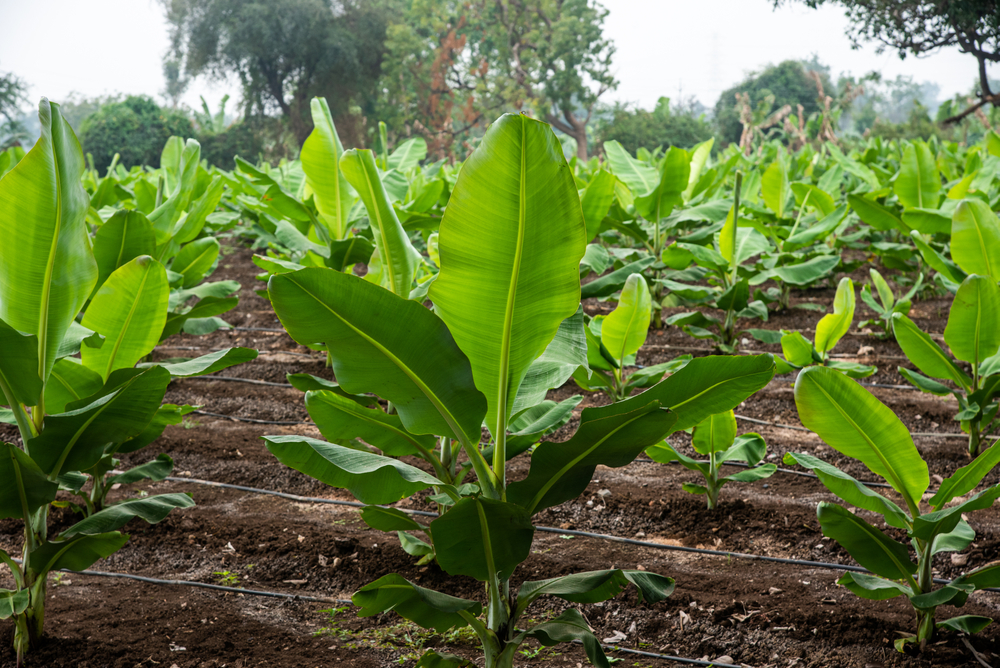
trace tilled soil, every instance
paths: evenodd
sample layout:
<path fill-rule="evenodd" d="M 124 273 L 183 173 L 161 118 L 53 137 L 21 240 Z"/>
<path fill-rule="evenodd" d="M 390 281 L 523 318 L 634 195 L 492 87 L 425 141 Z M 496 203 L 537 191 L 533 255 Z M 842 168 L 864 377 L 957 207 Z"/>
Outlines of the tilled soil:
<path fill-rule="evenodd" d="M 438 637 L 386 614 L 358 620 L 346 601 L 358 587 L 394 571 L 423 586 L 483 601 L 482 585 L 470 579 L 446 575 L 434 564 L 420 566 L 401 549 L 397 536 L 369 530 L 352 506 L 320 504 L 175 480 L 137 486 L 149 493 L 189 491 L 199 504 L 154 526 L 132 522 L 128 546 L 94 569 L 142 576 L 212 583 L 327 599 L 314 603 L 74 574 L 52 576 L 45 645 L 29 657 L 28 666 L 218 668 L 412 665 L 424 648 L 436 647 L 474 658 L 477 647 L 467 632 Z M 680 488 L 696 476 L 680 466 L 639 461 L 619 469 L 600 468 L 584 496 L 538 515 L 536 522 L 556 531 L 537 532 L 531 558 L 515 574 L 514 583 L 606 567 L 642 568 L 676 578 L 677 590 L 655 606 L 638 603 L 634 590 L 606 603 L 581 608 L 598 635 L 623 647 L 676 656 L 754 666 L 979 666 L 964 639 L 946 632 L 920 656 L 897 654 L 891 641 L 913 629 L 913 614 L 907 601 L 865 602 L 834 583 L 843 571 L 832 568 L 693 553 L 675 548 L 697 548 L 833 564 L 854 564 L 849 555 L 821 534 L 815 515 L 816 502 L 834 499 L 817 480 L 781 470 L 764 482 L 726 486 L 716 511 Z M 125 464 L 136 465 L 163 451 L 175 459 L 175 476 L 247 486 L 290 494 L 345 501 L 354 499 L 279 464 L 265 449 L 261 435 L 283 433 L 319 434 L 311 424 L 260 424 L 194 414 L 143 452 L 129 456 Z M 269 329 L 280 327 L 268 303 L 258 296 L 249 250 L 228 253 L 214 278 L 241 281 L 241 304 L 225 318 L 240 329 L 202 337 L 174 336 L 156 351 L 159 358 L 191 356 L 235 344 L 261 349 L 258 360 L 218 375 L 282 383 L 287 373 L 305 372 L 330 377 L 320 355 Z M 294 389 L 211 379 L 187 379 L 172 383 L 167 401 L 200 405 L 204 411 L 240 418 L 298 423 L 308 421 L 301 393 Z M 955 402 L 908 390 L 869 388 L 915 432 L 956 434 Z M 769 445 L 768 460 L 779 464 L 785 451 L 808 452 L 832 462 L 863 481 L 876 479 L 865 467 L 836 453 L 809 432 L 740 420 L 740 431 L 762 433 Z M 968 517 L 980 538 L 955 562 L 946 554 L 934 563 L 937 576 L 948 578 L 1000 558 L 1000 512 L 991 508 Z M 896 343 L 861 334 L 845 337 L 836 352 L 880 368 L 866 383 L 905 385 L 896 367 L 907 365 Z M 790 377 L 779 377 L 736 410 L 741 417 L 798 427 Z M 934 476 L 945 477 L 967 462 L 965 439 L 930 436 L 915 439 Z M 653 332 L 637 361 L 648 366 L 684 353 L 707 354 L 705 344 L 672 328 Z M 581 648 L 569 645 L 539 651 L 529 643 L 516 665 L 576 665 L 587 662 Z M 766 323 L 746 322 L 744 326 L 802 330 L 808 338 L 821 314 L 793 308 Z M 918 302 L 910 315 L 928 332 L 943 333 L 949 299 Z M 961 611 L 942 606 L 939 619 L 960 614 L 996 615 L 1000 600 L 995 592 L 976 592 Z M 1000 631 L 990 628 L 968 641 L 989 665 L 1000 663 Z M 0 522 L 0 547 L 14 551 L 20 544 L 20 523 L 5 519 Z M 529 611 L 536 620 L 557 614 L 569 604 L 545 598 Z M 587 395 L 556 441 L 570 437 L 582 408 L 607 403 L 602 395 Z M 0 667 L 13 666 L 9 624 L 0 624 Z M 617 654 L 629 666 L 672 666 L 674 662 L 637 655 Z M 793 302 L 831 303 L 833 290 L 794 293 Z M 573 535 L 576 530 L 653 543 L 655 547 Z M 511 480 L 526 476 L 530 459 L 521 455 L 510 464 Z M 423 494 L 399 506 L 433 511 Z M 581 392 L 572 383 L 551 393 L 558 400 Z M 781 352 L 748 338 L 744 350 Z M 686 448 L 691 439 L 681 432 L 670 439 L 674 446 Z M 590 299 L 584 306 L 593 314 L 609 306 Z M 70 524 L 69 511 L 57 511 L 53 523 Z M 0 437 L 15 439 L 14 430 L 0 425 Z M 869 315 L 859 300 L 857 322 Z M 6 570 L 0 572 L 0 586 L 9 584 Z M 115 492 L 134 496 L 138 488 Z"/>

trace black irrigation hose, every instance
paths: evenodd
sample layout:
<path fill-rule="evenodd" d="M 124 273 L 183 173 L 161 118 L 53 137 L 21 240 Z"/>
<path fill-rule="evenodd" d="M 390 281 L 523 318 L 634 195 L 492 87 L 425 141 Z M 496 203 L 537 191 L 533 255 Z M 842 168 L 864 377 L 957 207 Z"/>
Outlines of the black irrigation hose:
<path fill-rule="evenodd" d="M 283 383 L 234 377 L 206 375 L 208 376 L 194 376 L 175 380 L 194 380 L 217 381 L 239 382 L 244 383 L 258 385 L 290 388 L 295 386 L 289 383 Z"/>
<path fill-rule="evenodd" d="M 278 592 L 238 588 L 199 582 L 195 581 L 160 579 L 121 573 L 88 570 L 80 571 L 72 571 L 61 568 L 60 572 L 84 575 L 134 580 L 145 583 L 160 585 L 175 585 L 209 589 L 219 591 L 265 597 L 281 598 L 309 602 L 314 602 L 330 604 L 353 604 L 350 600 L 326 598 Z"/>
<path fill-rule="evenodd" d="M 761 420 L 739 415 L 735 415 L 735 419 L 758 424 L 799 431 L 811 432 L 811 430 L 801 426 L 788 425 L 784 424 Z M 968 435 L 964 434 L 956 433 L 918 432 L 911 432 L 911 437 L 932 438 L 957 438 L 968 439 Z"/>
<path fill-rule="evenodd" d="M 255 596 L 288 599 L 288 600 L 343 605 L 354 605 L 352 600 L 326 598 L 261 590 L 244 589 L 194 581 L 163 579 L 140 576 L 122 573 L 87 570 L 75 571 L 60 568 L 59 572 L 71 574 L 132 580 L 148 584 L 167 586 L 185 586 Z M 716 668 L 742 668 L 736 665 L 692 659 L 637 650 L 611 645 L 601 644 L 606 651 L 627 653 L 692 665 L 709 666 Z M 576 644 L 583 644 L 579 641 L 570 641 Z M 15 562 L 20 563 L 20 559 L 14 559 Z"/>
<path fill-rule="evenodd" d="M 691 665 L 704 666 L 714 668 L 742 668 L 742 666 L 731 664 L 700 660 L 701 659 L 691 659 L 632 649 L 609 645 L 602 644 L 602 648 L 608 651 L 620 652 L 637 655 Z M 574 640 L 572 644 L 582 644 L 582 641 Z"/>
<path fill-rule="evenodd" d="M 312 425 L 312 422 L 304 421 L 275 421 L 241 417 L 221 414 L 198 410 L 193 410 L 190 414 L 206 416 L 258 424 L 283 425 Z"/>
<path fill-rule="evenodd" d="M 310 354 L 291 351 L 271 350 L 257 350 L 259 355 L 271 354 L 274 355 L 286 355 L 306 357 L 319 361 L 326 359 Z M 183 350 L 194 351 L 202 351 L 207 349 L 203 347 L 191 346 L 159 345 L 157 349 Z M 226 349 L 208 349 L 207 352 L 220 352 Z"/>
<path fill-rule="evenodd" d="M 804 566 L 834 570 L 844 570 L 872 574 L 871 571 L 858 566 L 768 556 L 665 544 L 620 537 L 606 534 L 541 526 L 535 526 L 536 530 L 542 532 L 591 538 L 655 549 L 760 561 Z M 309 497 L 244 486 L 184 477 L 166 477 L 168 481 L 187 482 L 274 496 L 300 502 L 336 505 L 359 508 L 365 507 L 369 504 L 316 497 Z M 437 513 L 402 508 L 398 508 L 403 512 L 408 514 L 429 517 L 438 517 Z M 940 584 L 950 584 L 951 580 L 940 578 L 934 578 L 934 582 Z M 1000 588 L 983 588 L 982 591 L 1000 592 Z"/>
<path fill-rule="evenodd" d="M 246 418 L 196 410 L 191 413 L 196 414 L 252 423 L 282 425 L 312 425 L 315 423 L 308 421 L 273 421 L 250 418 Z M 809 432 L 810 430 L 804 427 L 771 422 L 739 415 L 735 415 L 736 419 L 757 424 L 792 430 Z M 924 432 L 911 432 L 911 436 L 925 438 L 957 438 L 968 439 L 966 434 Z"/>
<path fill-rule="evenodd" d="M 247 331 L 266 332 L 281 333 L 285 333 L 286 330 L 279 328 L 271 328 L 249 327 L 232 327 L 231 329 L 238 331 Z"/>

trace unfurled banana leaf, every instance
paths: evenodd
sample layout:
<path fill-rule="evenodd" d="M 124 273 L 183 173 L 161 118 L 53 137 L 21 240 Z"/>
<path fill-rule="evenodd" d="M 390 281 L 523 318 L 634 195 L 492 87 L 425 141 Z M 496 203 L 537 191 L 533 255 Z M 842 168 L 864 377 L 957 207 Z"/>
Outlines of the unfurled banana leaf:
<path fill-rule="evenodd" d="M 802 423 L 817 434 L 829 445 L 843 454 L 861 461 L 874 473 L 886 479 L 893 488 L 902 495 L 911 513 L 915 514 L 918 504 L 929 484 L 928 467 L 916 450 L 909 432 L 890 409 L 858 384 L 837 371 L 823 367 L 811 367 L 799 373 L 795 386 L 795 399 Z"/>
<path fill-rule="evenodd" d="M 105 343 L 99 348 L 81 347 L 82 365 L 101 375 L 105 381 L 114 370 L 131 367 L 151 352 L 158 342 L 167 318 L 169 287 L 164 266 L 145 254 L 119 267 L 110 275 L 91 301 L 81 324 L 105 337 Z"/>
<path fill-rule="evenodd" d="M 471 364 L 477 388 L 485 394 L 488 403 L 487 424 L 495 439 L 502 442 L 517 392 L 529 368 L 551 342 L 562 322 L 577 311 L 580 301 L 579 263 L 586 246 L 585 222 L 575 184 L 558 141 L 549 126 L 522 115 L 505 115 L 490 127 L 476 151 L 469 157 L 460 173 L 440 227 L 439 242 L 441 270 L 429 293 L 435 308 Z M 504 461 L 501 450 L 495 453 L 494 468 Z"/>
<path fill-rule="evenodd" d="M 41 137 L 20 162 L 0 180 L 0 281 L 0 319 L 20 332 L 36 336 L 38 341 L 38 375 L 44 382 L 55 363 L 59 346 L 93 289 L 98 277 L 98 268 L 91 251 L 85 220 L 89 197 L 80 182 L 84 169 L 83 153 L 74 133 L 62 116 L 58 105 L 43 99 L 39 107 Z"/>

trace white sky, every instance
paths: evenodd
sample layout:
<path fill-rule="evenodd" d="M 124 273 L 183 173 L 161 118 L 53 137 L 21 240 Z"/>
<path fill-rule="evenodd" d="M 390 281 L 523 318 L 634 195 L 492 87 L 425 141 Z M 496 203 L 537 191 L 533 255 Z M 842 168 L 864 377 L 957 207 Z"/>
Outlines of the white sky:
<path fill-rule="evenodd" d="M 636 103 L 651 109 L 659 96 L 692 95 L 712 107 L 721 91 L 739 81 L 746 72 L 789 58 L 807 58 L 815 52 L 830 67 L 835 78 L 841 71 L 861 75 L 875 69 L 890 79 L 900 73 L 940 84 L 942 97 L 969 90 L 976 76 L 976 60 L 953 49 L 922 59 L 899 60 L 894 52 L 876 56 L 872 47 L 853 52 L 844 33 L 846 22 L 840 10 L 828 7 L 817 11 L 793 4 L 772 12 L 771 0 L 601 0 L 610 11 L 605 31 L 618 47 L 614 65 L 621 87 L 606 98 Z M 30 95 L 58 100 L 75 91 L 88 97 L 113 93 L 143 93 L 158 97 L 164 86 L 161 64 L 168 47 L 167 29 L 157 0 L 0 0 L 0 71 L 13 71 L 30 83 Z M 213 105 L 224 93 L 238 94 L 237 85 L 197 80 L 183 98 L 189 106 L 198 106 L 200 93 Z M 991 76 L 1000 76 L 1000 67 L 993 67 Z"/>

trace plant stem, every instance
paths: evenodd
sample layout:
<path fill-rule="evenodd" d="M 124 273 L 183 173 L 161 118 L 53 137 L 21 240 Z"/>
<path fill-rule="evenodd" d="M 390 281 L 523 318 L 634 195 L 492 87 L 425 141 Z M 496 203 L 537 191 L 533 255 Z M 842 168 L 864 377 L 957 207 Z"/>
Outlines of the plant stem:
<path fill-rule="evenodd" d="M 720 487 L 718 483 L 718 468 L 716 464 L 716 454 L 714 450 L 709 452 L 709 474 L 707 482 L 707 502 L 709 510 L 715 510 L 717 506 Z"/>
<path fill-rule="evenodd" d="M 933 588 L 932 558 L 931 553 L 932 541 L 917 541 L 918 553 L 918 578 L 917 582 L 920 593 L 930 592 Z M 927 642 L 933 639 L 935 627 L 935 616 L 936 608 L 916 609 L 917 619 L 917 639 L 920 645 L 922 651 Z"/>

